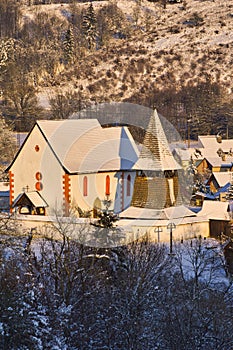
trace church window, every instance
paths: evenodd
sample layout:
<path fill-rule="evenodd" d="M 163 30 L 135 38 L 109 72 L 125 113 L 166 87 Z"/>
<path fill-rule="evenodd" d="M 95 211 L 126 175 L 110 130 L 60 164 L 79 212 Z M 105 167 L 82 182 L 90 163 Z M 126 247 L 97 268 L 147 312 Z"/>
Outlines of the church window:
<path fill-rule="evenodd" d="M 106 188 L 105 193 L 106 195 L 110 195 L 110 177 L 108 174 L 106 177 Z"/>
<path fill-rule="evenodd" d="M 87 196 L 88 194 L 88 181 L 87 176 L 84 176 L 83 181 L 83 196 Z"/>
<path fill-rule="evenodd" d="M 130 196 L 131 194 L 131 177 L 130 173 L 127 177 L 127 196 Z"/>

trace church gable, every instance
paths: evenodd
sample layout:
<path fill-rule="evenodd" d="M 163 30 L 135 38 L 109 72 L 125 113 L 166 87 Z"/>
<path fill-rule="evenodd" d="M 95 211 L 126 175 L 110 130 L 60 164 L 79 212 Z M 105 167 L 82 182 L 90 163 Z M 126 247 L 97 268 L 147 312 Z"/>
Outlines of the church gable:
<path fill-rule="evenodd" d="M 10 186 L 10 206 L 12 207 L 14 201 L 17 196 L 25 191 L 39 191 L 46 199 L 50 206 L 54 206 L 57 198 L 60 202 L 60 191 L 62 194 L 62 182 L 61 178 L 64 171 L 59 161 L 45 138 L 37 124 L 35 124 L 9 168 Z"/>

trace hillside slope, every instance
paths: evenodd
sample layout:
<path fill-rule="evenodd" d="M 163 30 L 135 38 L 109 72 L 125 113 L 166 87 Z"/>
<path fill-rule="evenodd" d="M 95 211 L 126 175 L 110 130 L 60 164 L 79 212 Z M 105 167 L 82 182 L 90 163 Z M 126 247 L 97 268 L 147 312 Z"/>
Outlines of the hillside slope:
<path fill-rule="evenodd" d="M 35 86 L 42 106 L 50 109 L 51 97 L 67 93 L 82 101 L 76 108 L 94 103 L 117 101 L 126 101 L 157 108 L 159 112 L 177 124 L 181 130 L 187 130 L 187 119 L 192 121 L 191 137 L 199 132 L 214 133 L 222 129 L 233 134 L 232 102 L 233 80 L 233 59 L 232 55 L 233 41 L 233 0 L 186 0 L 181 3 L 167 4 L 165 10 L 161 5 L 145 0 L 114 0 L 110 1 L 93 1 L 94 12 L 98 16 L 98 28 L 105 36 L 101 42 L 97 40 L 94 48 L 89 49 L 85 43 L 81 20 L 90 3 L 56 4 L 45 5 L 21 6 L 22 16 L 20 34 L 21 39 L 16 42 L 19 47 L 19 65 L 26 52 L 28 56 L 23 63 L 29 81 Z M 69 62 L 66 61 L 64 48 L 65 38 L 70 27 L 74 30 L 75 59 Z M 5 78 L 6 88 L 9 96 L 8 80 L 12 78 L 11 74 Z M 17 67 L 13 72 L 17 81 Z M 108 32 L 104 32 L 105 26 L 109 26 Z M 70 113 L 65 110 L 61 117 Z M 51 117 L 57 117 L 54 112 Z M 14 80 L 11 86 L 15 86 Z M 102 12 L 102 17 L 98 15 Z"/>
<path fill-rule="evenodd" d="M 233 83 L 233 60 L 232 56 L 233 40 L 233 1 L 210 1 L 188 0 L 186 8 L 181 4 L 168 4 L 165 10 L 145 0 L 141 2 L 138 22 L 129 38 L 125 39 L 112 40 L 107 47 L 88 54 L 74 67 L 67 68 L 59 74 L 61 86 L 71 88 L 82 85 L 87 96 L 98 101 L 107 100 L 121 100 L 129 99 L 136 95 L 139 100 L 153 88 L 162 89 L 172 87 L 178 90 L 190 83 L 195 84 L 206 79 L 206 74 L 214 82 L 219 82 L 226 88 L 228 93 L 232 93 Z M 135 1 L 122 1 L 117 1 L 117 5 L 133 23 L 133 12 L 137 6 Z M 96 2 L 94 7 L 100 7 L 103 2 Z M 56 13 L 60 7 L 56 5 Z"/>

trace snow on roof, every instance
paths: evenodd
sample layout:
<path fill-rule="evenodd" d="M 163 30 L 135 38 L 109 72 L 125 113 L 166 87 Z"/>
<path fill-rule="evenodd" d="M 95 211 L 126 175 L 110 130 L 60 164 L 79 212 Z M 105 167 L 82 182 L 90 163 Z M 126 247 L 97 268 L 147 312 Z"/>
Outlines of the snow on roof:
<path fill-rule="evenodd" d="M 151 209 L 145 208 L 135 207 L 131 206 L 119 214 L 119 217 L 122 218 L 143 219 L 167 219 L 165 212 L 162 210 Z"/>
<path fill-rule="evenodd" d="M 90 119 L 84 119 L 74 120 L 69 119 L 65 120 L 58 121 L 54 120 L 45 120 L 37 121 L 37 124 L 55 152 L 62 162 L 67 152 L 70 148 L 74 142 L 76 142 L 79 138 L 87 133 L 91 130 L 97 128 L 101 129 L 100 123 L 96 120 Z"/>
<path fill-rule="evenodd" d="M 197 214 L 197 216 L 204 216 L 214 220 L 229 220 L 228 207 L 228 202 L 224 202 L 207 200 L 203 202 L 203 204 L 202 208 Z"/>
<path fill-rule="evenodd" d="M 216 142 L 216 136 L 214 135 L 199 135 L 198 138 L 198 146 L 201 148 L 210 148 L 212 144 Z"/>
<path fill-rule="evenodd" d="M 206 136 L 200 135 L 202 136 L 198 136 L 199 146 L 199 147 L 207 149 L 210 151 L 212 150 L 212 154 L 218 150 L 220 148 L 225 152 L 230 152 L 228 151 L 233 150 L 233 139 L 221 139 L 221 142 L 216 141 L 218 140 L 217 136 L 213 135 L 204 135 Z"/>
<path fill-rule="evenodd" d="M 19 195 L 16 199 L 15 199 L 13 207 L 17 206 L 17 204 L 23 196 L 26 196 L 33 205 L 34 206 L 38 208 L 39 207 L 48 207 L 48 205 L 44 199 L 42 197 L 37 191 L 32 191 L 34 192 L 24 192 L 20 194 Z"/>
<path fill-rule="evenodd" d="M 144 208 L 136 207 L 132 207 L 132 206 L 128 208 L 118 215 L 121 218 L 144 219 L 151 220 L 168 220 L 181 218 L 195 216 L 197 215 L 183 205 L 180 205 L 182 206 L 171 207 L 160 210 Z"/>
<path fill-rule="evenodd" d="M 195 148 L 175 148 L 173 152 L 173 154 L 178 156 L 181 161 L 190 161 L 191 157 L 193 157 L 193 156 L 195 152 Z"/>
<path fill-rule="evenodd" d="M 170 219 L 181 218 L 193 216 L 196 216 L 196 214 L 192 211 L 183 205 L 179 205 L 181 206 L 177 206 L 166 208 L 164 210 L 165 212 L 167 217 Z"/>
<path fill-rule="evenodd" d="M 35 192 L 31 192 L 25 193 L 29 199 L 35 207 L 47 207 L 48 205 L 45 201 L 37 191 L 33 191 Z"/>
<path fill-rule="evenodd" d="M 9 189 L 10 187 L 8 182 L 0 182 L 0 190 L 1 192 L 5 192 L 9 191 Z"/>
<path fill-rule="evenodd" d="M 154 112 L 150 120 L 145 136 L 142 149 L 138 160 L 135 165 L 135 169 L 154 170 L 164 171 L 165 170 L 172 170 L 181 169 L 180 165 L 177 163 L 172 154 L 163 128 L 160 120 L 156 110 Z"/>
<path fill-rule="evenodd" d="M 130 169 L 138 158 L 138 149 L 127 127 L 122 127 L 102 128 L 97 119 L 71 119 L 60 121 L 39 121 L 38 124 L 60 161 L 70 172 L 90 172 L 125 169 Z"/>
<path fill-rule="evenodd" d="M 154 228 L 163 226 L 167 226 L 170 222 L 170 220 L 168 219 L 148 219 L 140 218 L 136 220 L 133 218 L 123 218 L 118 221 L 118 226 L 123 228 L 126 230 L 127 228 L 130 232 L 134 227 L 138 228 L 139 227 L 144 227 L 149 228 L 154 227 Z M 198 223 L 208 222 L 209 220 L 208 218 L 200 216 L 189 216 L 191 217 L 178 218 L 173 220 L 174 223 L 178 225 L 184 225 Z"/>
<path fill-rule="evenodd" d="M 139 152 L 135 142 L 127 127 L 115 127 L 105 128 L 101 126 L 97 119 L 84 119 L 50 120 L 39 120 L 36 124 L 39 129 L 62 166 L 68 171 L 72 173 L 78 173 L 104 171 L 126 170 L 128 169 L 137 170 L 156 170 L 161 171 L 179 169 L 181 168 L 174 158 L 169 147 L 167 139 L 157 113 L 155 110 L 150 120 L 143 147 L 139 159 Z M 44 160 L 48 156 L 44 152 Z M 11 164 L 12 165 L 17 155 Z"/>
<path fill-rule="evenodd" d="M 222 187 L 229 183 L 230 181 L 231 183 L 232 175 L 233 173 L 231 172 L 213 172 L 212 175 L 216 180 L 219 186 Z"/>
<path fill-rule="evenodd" d="M 218 156 L 214 157 L 205 157 L 205 158 L 212 166 L 219 167 L 226 167 L 230 168 L 232 165 L 233 161 L 233 157 L 227 157 L 226 160 L 222 160 L 222 158 Z"/>
<path fill-rule="evenodd" d="M 79 138 L 71 147 L 64 159 L 64 165 L 71 172 L 86 172 L 129 169 L 131 169 L 138 158 L 138 150 L 131 135 L 126 127 L 113 127 L 111 128 L 96 128 L 91 130 Z"/>

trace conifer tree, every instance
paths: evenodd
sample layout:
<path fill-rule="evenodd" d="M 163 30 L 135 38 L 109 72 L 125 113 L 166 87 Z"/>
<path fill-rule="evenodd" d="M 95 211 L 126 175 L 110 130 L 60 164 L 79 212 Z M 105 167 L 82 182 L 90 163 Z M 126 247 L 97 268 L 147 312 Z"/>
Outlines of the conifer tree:
<path fill-rule="evenodd" d="M 92 50 L 94 49 L 96 45 L 97 35 L 97 27 L 96 23 L 97 23 L 95 12 L 92 3 L 90 3 L 90 4 L 83 16 L 82 23 L 82 28 L 85 41 L 88 49 Z"/>
<path fill-rule="evenodd" d="M 66 33 L 65 38 L 63 44 L 64 48 L 65 58 L 66 63 L 71 62 L 73 61 L 74 57 L 74 37 L 72 28 L 69 28 Z"/>

